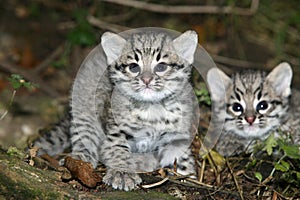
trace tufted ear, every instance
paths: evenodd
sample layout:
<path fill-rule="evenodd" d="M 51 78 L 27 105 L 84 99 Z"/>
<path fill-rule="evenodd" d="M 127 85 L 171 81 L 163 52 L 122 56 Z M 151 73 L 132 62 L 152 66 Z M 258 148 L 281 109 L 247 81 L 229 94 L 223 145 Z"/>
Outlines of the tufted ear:
<path fill-rule="evenodd" d="M 282 62 L 271 71 L 266 78 L 266 80 L 273 88 L 277 94 L 283 97 L 288 97 L 291 93 L 291 83 L 293 74 L 291 66 L 286 62 Z"/>
<path fill-rule="evenodd" d="M 173 45 L 178 55 L 182 58 L 186 60 L 191 64 L 193 63 L 194 59 L 194 55 L 198 42 L 198 37 L 196 32 L 190 30 L 185 32 L 173 40 Z"/>
<path fill-rule="evenodd" d="M 122 50 L 124 48 L 126 41 L 126 40 L 117 34 L 109 32 L 106 32 L 102 35 L 101 40 L 101 44 L 104 51 L 106 55 L 107 59 L 107 64 L 109 65 L 115 61 L 121 56 Z"/>
<path fill-rule="evenodd" d="M 217 68 L 213 68 L 209 70 L 207 74 L 207 83 L 210 91 L 211 97 L 212 100 L 215 101 L 219 102 L 225 100 L 226 93 L 226 89 L 229 87 L 232 82 L 230 78 L 224 72 Z"/>

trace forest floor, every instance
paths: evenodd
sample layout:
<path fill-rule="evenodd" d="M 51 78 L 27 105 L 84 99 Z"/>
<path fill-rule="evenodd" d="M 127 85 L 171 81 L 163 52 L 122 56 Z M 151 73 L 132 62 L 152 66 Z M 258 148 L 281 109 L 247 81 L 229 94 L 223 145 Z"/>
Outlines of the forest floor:
<path fill-rule="evenodd" d="M 49 126 L 63 116 L 68 101 L 70 88 L 82 61 L 99 41 L 102 33 L 108 30 L 118 32 L 134 27 L 162 27 L 182 32 L 189 29 L 195 30 L 199 36 L 199 42 L 210 55 L 219 67 L 229 74 L 237 70 L 248 68 L 270 70 L 280 62 L 285 60 L 292 64 L 294 73 L 293 86 L 300 89 L 300 23 L 299 4 L 291 0 L 284 3 L 265 1 L 260 3 L 257 11 L 248 16 L 215 13 L 207 14 L 173 14 L 152 12 L 105 2 L 91 1 L 78 1 L 71 3 L 61 3 L 61 1 L 22 1 L 1 1 L 0 6 L 0 144 L 0 199 L 177 199 L 300 199 L 300 163 L 299 158 L 282 157 L 278 158 L 267 156 L 257 158 L 244 155 L 225 159 L 214 153 L 199 161 L 204 167 L 198 169 L 198 181 L 193 181 L 185 177 L 175 176 L 167 179 L 161 171 L 141 175 L 147 188 L 140 188 L 132 192 L 115 191 L 99 182 L 95 187 L 89 188 L 81 184 L 78 179 L 62 180 L 63 172 L 55 166 L 34 156 L 34 167 L 29 164 L 30 159 L 23 150 L 28 146 L 28 142 L 37 137 L 39 130 Z M 204 132 L 209 122 L 209 107 L 205 98 L 201 100 L 202 117 L 199 132 Z M 233 1 L 236 7 L 249 7 L 249 1 Z M 195 75 L 193 84 L 203 87 L 203 80 Z M 29 85 L 24 84 L 19 88 L 15 83 L 24 79 Z M 102 176 L 106 169 L 99 168 L 95 172 Z M 195 150 L 200 147 L 195 140 Z M 23 77 L 11 77 L 14 73 Z M 185 4 L 194 4 L 191 0 Z M 225 7 L 230 1 L 225 3 Z"/>

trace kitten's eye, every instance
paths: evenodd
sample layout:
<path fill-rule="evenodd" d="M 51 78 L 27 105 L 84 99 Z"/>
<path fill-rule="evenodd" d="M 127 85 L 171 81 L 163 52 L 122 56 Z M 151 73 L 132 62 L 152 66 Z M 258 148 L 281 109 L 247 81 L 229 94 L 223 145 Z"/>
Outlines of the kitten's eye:
<path fill-rule="evenodd" d="M 128 68 L 131 73 L 139 73 L 140 71 L 140 66 L 136 63 L 133 63 L 129 64 Z"/>
<path fill-rule="evenodd" d="M 258 103 L 256 107 L 257 112 L 266 110 L 267 108 L 268 110 L 268 105 L 267 101 L 262 101 Z"/>
<path fill-rule="evenodd" d="M 155 74 L 157 72 L 164 72 L 168 69 L 168 65 L 165 63 L 160 63 L 155 66 L 154 70 Z"/>
<path fill-rule="evenodd" d="M 234 103 L 232 106 L 232 110 L 235 112 L 241 112 L 242 113 L 243 112 L 243 108 L 241 104 L 237 103 Z"/>

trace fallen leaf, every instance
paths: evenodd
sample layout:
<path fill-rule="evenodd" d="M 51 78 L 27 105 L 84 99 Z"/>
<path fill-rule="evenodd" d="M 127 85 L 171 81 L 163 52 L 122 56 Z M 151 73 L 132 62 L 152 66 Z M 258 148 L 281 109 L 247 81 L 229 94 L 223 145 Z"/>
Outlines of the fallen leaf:
<path fill-rule="evenodd" d="M 91 163 L 78 160 L 72 158 L 68 156 L 68 157 L 65 158 L 64 166 L 71 172 L 72 176 L 72 177 L 77 179 L 82 183 L 87 186 L 92 188 L 96 186 L 98 182 L 100 182 L 102 181 L 102 177 L 94 171 L 94 169 Z"/>

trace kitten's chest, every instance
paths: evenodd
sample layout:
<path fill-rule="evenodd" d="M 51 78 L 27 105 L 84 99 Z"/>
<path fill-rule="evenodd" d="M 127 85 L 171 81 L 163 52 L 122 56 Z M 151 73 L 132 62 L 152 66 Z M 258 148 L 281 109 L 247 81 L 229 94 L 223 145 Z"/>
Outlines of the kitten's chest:
<path fill-rule="evenodd" d="M 178 121 L 180 117 L 180 111 L 181 109 L 179 104 L 177 103 L 175 103 L 178 110 L 175 110 L 171 109 L 164 105 L 158 104 L 145 106 L 140 108 L 134 108 L 130 111 L 129 109 L 129 113 L 135 118 L 140 121 L 145 122 L 152 124 L 158 123 L 161 122 L 171 122 L 175 120 L 177 120 Z"/>
<path fill-rule="evenodd" d="M 183 105 L 177 102 L 168 105 L 159 103 L 153 104 L 144 104 L 132 103 L 128 102 L 127 104 L 122 104 L 114 114 L 114 117 L 118 124 L 130 124 L 131 126 L 135 126 L 140 129 L 141 128 L 150 128 L 156 131 L 168 131 L 172 130 L 177 129 L 181 126 L 182 120 L 182 113 Z"/>

